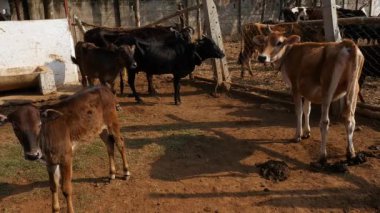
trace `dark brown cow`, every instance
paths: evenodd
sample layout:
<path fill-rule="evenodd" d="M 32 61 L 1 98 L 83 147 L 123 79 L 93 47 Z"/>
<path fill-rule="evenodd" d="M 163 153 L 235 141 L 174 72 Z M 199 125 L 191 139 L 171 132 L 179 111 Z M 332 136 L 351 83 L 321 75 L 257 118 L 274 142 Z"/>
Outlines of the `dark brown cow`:
<path fill-rule="evenodd" d="M 95 46 L 94 44 L 80 41 L 75 45 L 75 50 L 76 58 L 71 57 L 73 62 L 78 65 L 82 76 L 82 84 L 84 87 L 87 86 L 87 81 L 93 87 L 95 78 L 99 78 L 100 82 L 104 85 L 109 84 L 113 92 L 115 93 L 114 84 L 117 75 L 121 73 L 124 67 L 128 69 L 133 69 L 137 67 L 136 63 L 133 56 L 134 54 L 135 46 L 133 45 L 129 46 L 125 45 L 118 47 L 112 44 L 104 48 Z M 122 95 L 124 86 L 122 85 L 120 89 Z M 121 85 L 124 81 L 121 79 Z"/>
<path fill-rule="evenodd" d="M 66 199 L 68 212 L 73 212 L 72 193 L 72 168 L 73 150 L 76 145 L 98 134 L 106 145 L 109 157 L 110 171 L 110 180 L 114 179 L 116 173 L 114 155 L 114 145 L 116 145 L 122 157 L 123 163 L 124 177 L 127 178 L 130 174 L 127 163 L 123 138 L 120 132 L 120 127 L 116 110 L 116 101 L 114 96 L 108 88 L 103 86 L 98 86 L 81 91 L 54 105 L 47 106 L 43 106 L 41 110 L 32 105 L 23 106 L 7 116 L 0 115 L 0 124 L 7 122 L 11 123 L 14 131 L 24 150 L 24 155 L 27 160 L 35 160 L 42 159 L 46 161 L 52 195 L 52 208 L 53 212 L 59 212 L 60 209 L 58 195 L 58 189 L 60 178 L 62 179 L 61 189 Z"/>

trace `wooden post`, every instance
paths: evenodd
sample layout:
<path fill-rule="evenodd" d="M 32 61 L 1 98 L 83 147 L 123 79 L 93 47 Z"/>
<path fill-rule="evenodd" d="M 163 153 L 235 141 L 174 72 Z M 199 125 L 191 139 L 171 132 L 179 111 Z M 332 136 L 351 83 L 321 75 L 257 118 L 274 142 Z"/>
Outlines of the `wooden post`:
<path fill-rule="evenodd" d="M 355 8 L 357 11 L 358 7 L 358 0 L 356 0 L 355 4 Z"/>
<path fill-rule="evenodd" d="M 241 37 L 242 35 L 241 36 L 242 31 L 241 33 L 242 27 L 242 12 L 241 14 L 242 10 L 242 0 L 237 0 L 238 2 L 238 18 L 237 16 L 238 20 L 238 32 Z"/>
<path fill-rule="evenodd" d="M 23 20 L 30 20 L 29 10 L 28 5 L 28 1 L 26 0 L 21 0 L 22 6 L 23 16 Z"/>
<path fill-rule="evenodd" d="M 69 7 L 68 0 L 64 0 L 64 3 L 65 15 L 68 21 L 69 27 L 71 24 L 69 11 Z"/>
<path fill-rule="evenodd" d="M 179 15 L 180 27 L 182 30 L 185 26 L 185 19 L 184 21 L 185 17 L 184 14 L 180 14 L 182 15 Z M 178 3 L 177 7 L 177 11 L 180 11 L 184 9 L 183 6 L 184 5 L 180 2 L 181 3 Z"/>
<path fill-rule="evenodd" d="M 339 30 L 337 21 L 336 4 L 335 0 L 323 0 L 323 12 L 324 28 L 326 41 L 336 42 L 341 41 L 341 38 Z M 342 98 L 332 103 L 331 108 L 331 112 L 333 116 L 338 117 L 339 117 L 343 109 L 344 99 Z"/>
<path fill-rule="evenodd" d="M 53 0 L 43 0 L 44 14 L 44 18 L 47 19 L 53 19 L 54 17 L 54 13 Z"/>
<path fill-rule="evenodd" d="M 261 22 L 265 21 L 264 20 L 265 12 L 266 3 L 266 0 L 262 0 L 262 9 L 261 18 Z"/>
<path fill-rule="evenodd" d="M 201 15 L 200 13 L 201 11 L 199 7 L 197 10 L 196 16 L 197 28 L 198 35 L 198 39 L 200 39 L 202 34 L 201 29 Z M 201 3 L 200 2 L 200 0 L 197 0 L 197 5 L 198 7 Z"/>
<path fill-rule="evenodd" d="M 30 20 L 36 20 L 40 17 L 38 17 L 38 12 L 37 1 L 28 1 L 28 6 L 29 16 Z"/>
<path fill-rule="evenodd" d="M 190 26 L 190 24 L 189 21 L 190 23 L 189 16 L 189 12 L 186 12 L 185 15 L 185 26 Z M 189 7 L 189 1 L 188 0 L 184 0 L 184 7 L 187 8 Z"/>
<path fill-rule="evenodd" d="M 135 14 L 135 19 L 136 27 L 140 27 L 141 26 L 140 19 L 140 2 L 139 0 L 135 0 L 134 10 Z"/>
<path fill-rule="evenodd" d="M 380 13 L 380 1 L 378 0 L 370 0 L 370 3 L 369 16 L 373 16 L 377 17 Z"/>
<path fill-rule="evenodd" d="M 113 3 L 114 8 L 115 20 L 115 25 L 116 27 L 120 27 L 121 25 L 120 7 L 120 5 L 119 0 L 114 0 L 114 5 Z"/>
<path fill-rule="evenodd" d="M 205 14 L 205 20 L 208 30 L 208 35 L 213 39 L 223 52 L 225 52 L 223 42 L 221 30 L 217 11 L 216 6 L 213 0 L 203 0 L 203 6 Z M 231 86 L 231 77 L 228 70 L 227 61 L 225 57 L 221 59 L 212 59 L 212 62 L 214 70 L 214 77 L 217 82 L 215 89 L 216 93 L 218 86 L 222 86 L 226 89 L 229 90 Z"/>
<path fill-rule="evenodd" d="M 20 10 L 20 0 L 15 0 L 15 7 L 17 16 L 17 20 L 22 20 Z"/>

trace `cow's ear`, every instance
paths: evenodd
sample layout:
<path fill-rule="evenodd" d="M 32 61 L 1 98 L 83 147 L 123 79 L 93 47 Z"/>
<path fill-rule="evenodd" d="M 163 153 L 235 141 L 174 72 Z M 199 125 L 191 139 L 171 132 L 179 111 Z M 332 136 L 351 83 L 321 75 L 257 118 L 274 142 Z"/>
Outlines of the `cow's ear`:
<path fill-rule="evenodd" d="M 286 40 L 286 44 L 289 45 L 290 45 L 300 42 L 301 40 L 300 36 L 296 35 L 293 35 L 289 36 Z"/>
<path fill-rule="evenodd" d="M 258 35 L 254 37 L 252 41 L 257 45 L 262 46 L 264 46 L 265 45 L 266 37 L 262 35 Z"/>
<path fill-rule="evenodd" d="M 41 111 L 41 119 L 43 122 L 48 121 L 54 120 L 62 116 L 64 116 L 62 115 L 64 114 L 59 111 L 52 109 L 48 109 Z"/>
<path fill-rule="evenodd" d="M 9 121 L 7 116 L 0 114 L 0 125 L 2 125 L 8 122 Z"/>

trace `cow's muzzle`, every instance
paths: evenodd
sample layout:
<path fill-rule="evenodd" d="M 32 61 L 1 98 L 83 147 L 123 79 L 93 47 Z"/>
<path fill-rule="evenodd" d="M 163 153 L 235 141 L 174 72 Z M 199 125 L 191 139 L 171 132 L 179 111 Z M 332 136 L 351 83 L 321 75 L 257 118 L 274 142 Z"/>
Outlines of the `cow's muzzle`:
<path fill-rule="evenodd" d="M 33 161 L 38 160 L 42 158 L 42 154 L 40 150 L 35 151 L 37 152 L 33 152 L 25 153 L 25 159 L 28 160 Z"/>
<path fill-rule="evenodd" d="M 133 63 L 132 63 L 130 68 L 132 69 L 136 69 L 137 67 L 137 63 L 135 62 Z"/>
<path fill-rule="evenodd" d="M 267 57 L 263 55 L 259 55 L 258 57 L 258 61 L 261 63 L 265 63 L 267 58 Z"/>

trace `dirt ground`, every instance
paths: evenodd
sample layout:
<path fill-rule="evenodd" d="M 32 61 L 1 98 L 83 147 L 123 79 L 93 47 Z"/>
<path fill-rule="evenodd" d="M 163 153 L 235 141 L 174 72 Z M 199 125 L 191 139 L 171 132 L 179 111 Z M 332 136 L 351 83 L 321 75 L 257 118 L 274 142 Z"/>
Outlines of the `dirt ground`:
<path fill-rule="evenodd" d="M 118 98 L 123 109 L 120 116 L 132 178 L 127 181 L 118 179 L 106 185 L 106 178 L 108 174 L 108 163 L 105 146 L 96 138 L 93 143 L 80 145 L 75 153 L 74 168 L 74 204 L 76 212 L 380 212 L 380 159 L 370 158 L 365 164 L 349 167 L 349 173 L 343 174 L 312 172 L 308 164 L 318 158 L 320 142 L 318 110 L 312 110 L 312 137 L 299 143 L 289 143 L 295 132 L 295 116 L 290 108 L 234 94 L 214 98 L 209 93 L 213 87 L 198 83 L 184 83 L 181 89 L 183 103 L 180 107 L 173 105 L 173 92 L 172 83 L 163 78 L 154 78 L 160 94 L 156 97 L 143 96 L 145 104 L 139 105 L 131 98 L 125 96 Z M 11 129 L 11 125 L 0 126 L 0 212 L 49 212 L 51 207 L 51 197 L 45 167 L 39 163 L 22 160 L 22 151 Z M 357 150 L 368 150 L 369 145 L 380 145 L 380 121 L 357 117 L 357 124 L 362 128 L 354 134 L 355 146 Z M 285 181 L 276 183 L 260 177 L 258 168 L 254 165 L 270 159 L 286 161 L 290 168 L 290 177 Z M 328 148 L 329 161 L 344 160 L 346 143 L 344 125 L 333 121 L 330 130 Z M 143 75 L 139 75 L 137 90 L 146 95 L 147 88 Z M 121 161 L 118 154 L 118 176 L 121 176 Z M 0 113 L 7 113 L 15 108 L 0 108 Z M 60 193 L 61 204 L 65 212 L 65 201 Z"/>

